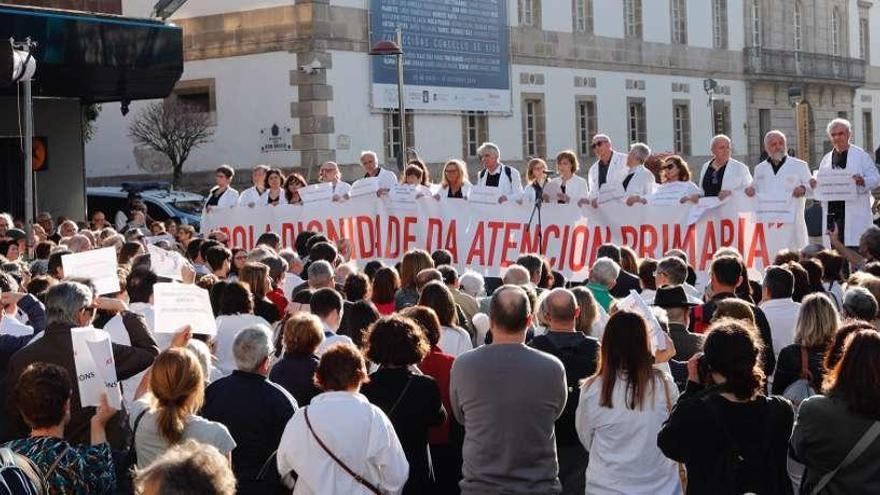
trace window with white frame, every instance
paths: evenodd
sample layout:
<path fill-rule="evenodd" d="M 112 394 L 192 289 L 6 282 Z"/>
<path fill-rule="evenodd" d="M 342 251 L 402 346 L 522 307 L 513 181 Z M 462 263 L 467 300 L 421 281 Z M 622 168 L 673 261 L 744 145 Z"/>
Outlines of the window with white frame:
<path fill-rule="evenodd" d="M 870 43 L 869 20 L 863 17 L 859 21 L 859 55 L 862 60 L 869 61 L 870 57 Z"/>
<path fill-rule="evenodd" d="M 841 23 L 839 9 L 835 6 L 832 10 L 831 21 L 831 51 L 833 56 L 839 56 L 841 49 L 841 42 L 840 38 L 841 34 Z"/>
<path fill-rule="evenodd" d="M 642 39 L 642 9 L 641 0 L 624 0 L 624 9 L 625 37 Z"/>
<path fill-rule="evenodd" d="M 575 32 L 580 32 L 589 33 L 593 32 L 593 21 L 592 0 L 572 0 L 574 25 L 573 27 Z"/>
<path fill-rule="evenodd" d="M 400 116 L 399 112 L 395 109 L 386 109 L 383 115 L 384 119 L 385 141 L 385 156 L 387 162 L 396 161 L 399 154 L 401 137 Z M 413 110 L 405 110 L 407 147 L 415 147 Z"/>
<path fill-rule="evenodd" d="M 488 141 L 488 116 L 483 112 L 466 112 L 463 116 L 462 120 L 463 126 L 464 145 L 463 156 L 466 158 L 475 158 L 478 156 L 477 151 L 481 143 Z"/>
<path fill-rule="evenodd" d="M 543 95 L 537 94 L 524 94 L 522 102 L 523 148 L 524 158 L 539 157 L 544 157 L 546 153 L 545 124 L 545 113 L 544 108 Z"/>
<path fill-rule="evenodd" d="M 752 0 L 751 3 L 751 43 L 753 47 L 760 47 L 762 42 L 760 7 L 760 0 Z"/>
<path fill-rule="evenodd" d="M 727 11 L 727 0 L 713 0 L 712 6 L 713 22 L 713 46 L 718 49 L 728 49 L 728 34 Z"/>
<path fill-rule="evenodd" d="M 521 25 L 530 26 L 534 25 L 534 19 L 535 7 L 534 0 L 519 0 L 519 19 Z"/>
<path fill-rule="evenodd" d="M 675 102 L 673 108 L 674 149 L 676 153 L 685 156 L 691 155 L 691 126 L 689 106 L 688 102 L 680 101 L 682 102 Z"/>
<path fill-rule="evenodd" d="M 583 157 L 588 157 L 591 153 L 590 145 L 594 136 L 597 132 L 597 120 L 596 101 L 593 97 L 576 99 L 576 112 L 577 138 L 578 154 Z"/>
<path fill-rule="evenodd" d="M 687 0 L 670 0 L 670 14 L 672 26 L 672 43 L 677 44 L 687 44 Z"/>
<path fill-rule="evenodd" d="M 638 142 L 647 143 L 646 112 L 644 98 L 628 98 L 628 135 L 630 144 Z"/>

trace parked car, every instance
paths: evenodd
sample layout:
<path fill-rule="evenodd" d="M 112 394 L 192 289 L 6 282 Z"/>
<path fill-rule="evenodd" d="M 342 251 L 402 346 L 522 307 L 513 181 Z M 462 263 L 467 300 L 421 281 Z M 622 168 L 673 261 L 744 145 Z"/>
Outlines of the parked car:
<path fill-rule="evenodd" d="M 157 182 L 127 182 L 120 186 L 104 187 L 88 187 L 86 191 L 88 215 L 90 219 L 94 211 L 103 211 L 111 224 L 119 211 L 127 215 L 130 198 L 140 199 L 146 205 L 148 214 L 153 220 L 162 221 L 171 218 L 182 224 L 190 224 L 198 230 L 205 199 L 202 195 L 190 192 L 171 190 L 167 183 Z"/>

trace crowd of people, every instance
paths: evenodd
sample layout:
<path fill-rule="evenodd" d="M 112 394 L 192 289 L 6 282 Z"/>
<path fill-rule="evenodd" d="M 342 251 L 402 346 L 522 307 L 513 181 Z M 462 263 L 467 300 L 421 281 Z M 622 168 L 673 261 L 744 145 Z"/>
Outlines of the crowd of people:
<path fill-rule="evenodd" d="M 262 234 L 252 249 L 232 245 L 220 231 L 198 235 L 190 226 L 153 221 L 135 201 L 126 219 L 112 227 L 102 212 L 93 213 L 90 225 L 40 214 L 33 259 L 27 259 L 22 233 L 9 215 L 0 214 L 0 303 L 4 325 L 31 326 L 32 335 L 0 334 L 0 365 L 5 406 L 0 413 L 0 480 L 16 494 L 43 486 L 49 493 L 352 494 L 536 494 L 880 493 L 880 343 L 880 228 L 861 225 L 856 203 L 830 204 L 838 224 L 830 226 L 834 249 L 814 245 L 776 253 L 772 265 L 755 277 L 735 248 L 718 248 L 708 270 L 708 283 L 700 285 L 686 253 L 675 248 L 659 259 L 640 259 L 629 246 L 601 245 L 585 281 L 568 280 L 538 254 L 524 254 L 497 279 L 458 268 L 450 252 L 411 250 L 393 263 L 350 259 L 350 242 L 302 231 L 290 247 L 273 231 Z M 646 145 L 634 145 L 627 156 L 614 151 L 607 136 L 597 135 L 593 144 L 599 161 L 580 179 L 576 155 L 563 152 L 557 160 L 559 189 L 543 184 L 546 167 L 529 166 L 524 189 L 518 171 L 501 163 L 498 147 L 486 143 L 478 185 L 504 188 L 501 201 L 545 200 L 591 204 L 602 185 L 620 180 L 631 204 L 642 203 L 656 185 L 644 165 L 652 155 Z M 159 281 L 144 243 L 148 235 L 163 249 L 179 251 L 187 260 L 179 279 L 207 290 L 216 319 L 217 335 L 194 334 L 188 326 L 169 334 L 156 332 L 153 290 Z M 730 141 L 721 136 L 712 141 L 714 157 L 682 199 L 760 192 L 762 176 L 797 172 L 797 160 L 784 154 L 784 137 L 773 131 L 765 141 L 770 159 L 752 175 L 730 157 Z M 122 400 L 117 410 L 105 396 L 98 407 L 82 405 L 70 330 L 91 325 L 109 333 Z M 239 194 L 230 187 L 233 169 L 221 166 L 206 207 L 294 202 L 306 179 L 261 167 L 253 169 L 254 187 Z M 64 277 L 63 255 L 112 246 L 117 249 L 120 292 L 98 296 L 90 279 Z M 410 163 L 402 176 L 438 200 L 465 199 L 471 186 L 463 162 L 447 162 L 441 189 L 427 187 L 428 168 Z M 379 195 L 399 181 L 368 152 L 362 158 L 366 175 L 380 178 Z M 662 160 L 665 179 L 688 181 L 691 173 L 680 156 Z M 321 177 L 334 184 L 334 200 L 344 201 L 348 191 L 335 164 L 324 164 Z M 646 313 L 617 307 L 634 289 L 649 307 Z M 806 195 L 816 182 L 806 173 L 797 183 L 786 181 L 796 199 Z M 849 127 L 837 120 L 828 129 L 837 151 L 836 135 Z M 868 172 L 859 172 L 863 189 L 876 185 Z"/>

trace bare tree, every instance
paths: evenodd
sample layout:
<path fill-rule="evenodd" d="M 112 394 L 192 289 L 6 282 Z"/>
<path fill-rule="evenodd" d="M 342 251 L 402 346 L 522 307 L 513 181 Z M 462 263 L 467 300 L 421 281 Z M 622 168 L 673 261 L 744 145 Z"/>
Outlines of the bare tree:
<path fill-rule="evenodd" d="M 129 135 L 135 143 L 159 153 L 168 159 L 173 173 L 172 187 L 177 188 L 180 182 L 184 165 L 193 149 L 211 141 L 214 131 L 208 114 L 172 98 L 164 101 L 151 104 L 139 112 L 129 126 Z"/>

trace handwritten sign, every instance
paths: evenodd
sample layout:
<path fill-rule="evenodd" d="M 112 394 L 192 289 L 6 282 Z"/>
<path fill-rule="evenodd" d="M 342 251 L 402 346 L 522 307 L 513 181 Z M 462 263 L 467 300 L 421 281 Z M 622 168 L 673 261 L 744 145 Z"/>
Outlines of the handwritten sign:
<path fill-rule="evenodd" d="M 97 294 L 100 295 L 116 293 L 120 291 L 119 279 L 117 273 L 117 260 L 115 248 L 110 247 L 61 256 L 65 278 L 83 278 L 90 279 L 96 289 Z"/>
<path fill-rule="evenodd" d="M 380 186 L 379 179 L 376 177 L 368 177 L 357 180 L 353 183 L 348 194 L 352 198 L 363 196 L 371 195 L 375 196 L 379 190 Z"/>
<path fill-rule="evenodd" d="M 858 191 L 854 180 L 852 171 L 844 169 L 836 169 L 827 168 L 819 170 L 816 176 L 816 180 L 817 184 L 814 190 L 814 199 L 821 201 L 848 201 L 856 199 Z"/>
<path fill-rule="evenodd" d="M 194 285 L 170 283 L 159 283 L 154 286 L 154 293 L 155 333 L 174 333 L 186 325 L 190 325 L 194 333 L 210 335 L 216 335 L 217 329 L 208 291 Z"/>
<path fill-rule="evenodd" d="M 500 190 L 496 187 L 481 186 L 473 185 L 467 200 L 473 203 L 484 204 L 498 204 L 501 194 Z"/>
<path fill-rule="evenodd" d="M 122 399 L 115 368 L 115 364 L 110 337 L 108 333 L 90 326 L 70 329 L 81 407 L 96 406 L 100 405 L 100 399 L 102 392 L 107 394 L 109 404 L 116 409 L 120 408 Z"/>
<path fill-rule="evenodd" d="M 417 190 L 416 186 L 408 184 L 398 184 L 389 190 L 389 194 L 388 196 L 392 204 L 393 205 L 398 208 L 409 208 L 411 209 L 416 207 L 415 201 L 415 197 Z"/>
<path fill-rule="evenodd" d="M 666 350 L 666 335 L 653 312 L 637 291 L 631 290 L 629 295 L 624 299 L 617 301 L 616 306 L 618 310 L 623 310 L 636 313 L 642 316 L 648 324 L 655 350 Z"/>
<path fill-rule="evenodd" d="M 303 204 L 305 204 L 332 200 L 334 185 L 329 182 L 325 183 L 319 183 L 313 184 L 300 188 L 298 191 Z"/>

